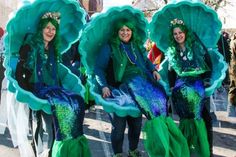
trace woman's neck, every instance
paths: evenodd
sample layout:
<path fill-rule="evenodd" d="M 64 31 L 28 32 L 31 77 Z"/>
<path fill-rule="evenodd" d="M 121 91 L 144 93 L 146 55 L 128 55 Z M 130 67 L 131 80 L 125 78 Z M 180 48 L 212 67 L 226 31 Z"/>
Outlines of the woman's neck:
<path fill-rule="evenodd" d="M 121 44 L 129 45 L 131 42 L 125 42 L 121 41 Z"/>
<path fill-rule="evenodd" d="M 48 42 L 44 41 L 44 47 L 47 51 L 48 49 Z"/>
<path fill-rule="evenodd" d="M 186 50 L 185 45 L 184 43 L 180 44 L 179 45 L 181 51 L 185 51 Z"/>

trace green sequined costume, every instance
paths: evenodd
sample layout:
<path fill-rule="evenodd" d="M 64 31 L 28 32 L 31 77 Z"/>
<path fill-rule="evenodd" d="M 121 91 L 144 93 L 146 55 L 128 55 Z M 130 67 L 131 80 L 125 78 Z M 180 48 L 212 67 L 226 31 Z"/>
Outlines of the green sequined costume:
<path fill-rule="evenodd" d="M 208 71 L 210 74 L 209 66 L 211 65 L 209 59 L 209 58 L 202 47 L 198 42 L 194 42 L 191 48 L 187 48 L 183 53 L 177 48 L 169 48 L 168 53 L 167 53 L 170 63 L 170 65 L 177 76 L 173 86 L 172 95 L 172 99 L 173 105 L 176 111 L 180 118 L 180 122 L 179 127 L 188 142 L 189 147 L 191 154 L 195 154 L 200 157 L 206 157 L 210 156 L 209 147 L 206 128 L 205 124 L 201 116 L 204 103 L 203 102 L 205 95 L 205 88 L 203 80 L 204 76 L 209 76 Z"/>
<path fill-rule="evenodd" d="M 174 0 L 158 10 L 153 16 L 149 26 L 151 40 L 155 42 L 163 53 L 168 57 L 161 65 L 160 70 L 163 80 L 168 80 L 169 76 L 173 78 L 173 75 L 169 75 L 166 71 L 170 68 L 169 64 L 173 64 L 170 66 L 174 69 L 174 73 L 178 75 L 177 80 L 174 80 L 174 86 L 169 86 L 174 87 L 172 95 L 175 97 L 173 101 L 176 109 L 181 118 L 180 124 L 180 128 L 185 136 L 188 140 L 190 148 L 194 148 L 199 152 L 199 156 L 205 157 L 209 156 L 208 144 L 204 145 L 202 141 L 207 142 L 205 125 L 201 118 L 202 104 L 202 100 L 204 96 L 207 97 L 214 93 L 215 89 L 221 86 L 222 80 L 224 79 L 227 66 L 223 60 L 222 56 L 218 51 L 216 45 L 220 35 L 221 26 L 222 26 L 216 12 L 211 8 L 199 0 L 189 1 L 191 0 Z M 212 64 L 211 69 L 211 73 L 208 79 L 208 85 L 204 87 L 201 75 L 208 69 L 203 67 L 205 63 L 201 61 L 195 62 L 196 58 L 202 59 L 201 47 L 196 49 L 200 50 L 195 53 L 188 50 L 186 52 L 178 53 L 172 48 L 168 49 L 173 44 L 170 38 L 170 22 L 175 19 L 182 20 L 187 28 L 193 32 L 198 36 L 200 43 L 204 46 L 207 51 Z M 182 56 L 175 56 L 176 53 Z M 178 60 L 182 57 L 182 61 Z M 181 62 L 183 63 L 176 63 Z"/>

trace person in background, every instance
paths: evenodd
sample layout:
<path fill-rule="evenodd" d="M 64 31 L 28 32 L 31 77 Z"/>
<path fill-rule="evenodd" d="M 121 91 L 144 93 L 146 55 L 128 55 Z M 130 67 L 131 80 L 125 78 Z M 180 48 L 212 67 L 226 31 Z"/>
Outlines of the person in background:
<path fill-rule="evenodd" d="M 3 43 L 3 39 L 4 31 L 2 27 L 0 27 L 0 53 L 3 53 L 4 48 Z"/>
<path fill-rule="evenodd" d="M 4 49 L 3 40 L 4 31 L 2 27 L 0 27 L 0 65 L 1 63 L 0 68 L 0 90 L 1 88 L 1 84 L 3 83 L 1 83 L 4 77 L 4 68 L 2 64 L 3 64 L 3 53 Z"/>
<path fill-rule="evenodd" d="M 78 41 L 71 45 L 71 46 L 69 50 L 62 54 L 62 63 L 69 68 L 72 72 L 73 73 L 78 77 L 79 77 L 83 85 L 84 83 L 85 85 L 86 80 L 86 76 L 80 71 L 81 66 L 80 55 L 78 51 L 78 49 L 79 41 Z"/>
<path fill-rule="evenodd" d="M 164 56 L 160 49 L 158 48 L 156 44 L 153 44 L 153 45 L 149 52 L 148 53 L 148 59 L 154 64 L 156 69 L 158 70 L 161 63 L 164 59 Z"/>
<path fill-rule="evenodd" d="M 231 40 L 229 36 L 229 33 L 225 32 L 227 31 L 222 31 L 222 33 L 219 40 L 218 39 L 218 44 L 217 42 L 219 52 L 221 53 L 225 60 L 228 65 L 230 64 L 231 56 L 231 50 L 230 46 Z M 223 87 L 228 85 L 229 85 L 229 74 L 227 71 L 226 76 L 224 80 L 222 85 Z M 228 87 L 224 87 L 226 88 Z"/>
<path fill-rule="evenodd" d="M 234 33 L 232 39 L 230 43 L 231 55 L 231 57 L 229 67 L 229 75 L 230 81 L 228 97 L 228 105 L 227 110 L 229 118 L 230 117 L 236 117 L 236 33 Z"/>
<path fill-rule="evenodd" d="M 87 84 L 87 79 L 86 70 L 84 66 L 82 65 L 81 61 L 81 57 L 79 52 L 78 51 L 79 41 L 78 41 L 73 44 L 72 45 L 68 51 L 62 54 L 62 63 L 70 69 L 72 73 L 79 77 L 82 83 L 85 87 L 86 88 L 85 99 L 86 106 L 85 108 L 86 110 L 90 108 L 90 107 L 95 105 L 95 102 L 93 98 L 90 93 L 89 89 L 90 87 L 88 83 Z"/>

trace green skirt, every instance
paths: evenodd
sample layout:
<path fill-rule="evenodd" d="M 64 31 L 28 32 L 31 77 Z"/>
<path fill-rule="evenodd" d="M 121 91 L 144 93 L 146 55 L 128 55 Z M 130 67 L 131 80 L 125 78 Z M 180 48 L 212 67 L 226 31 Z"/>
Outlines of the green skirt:
<path fill-rule="evenodd" d="M 204 122 L 203 119 L 198 120 L 196 119 L 181 119 L 180 122 L 179 127 L 186 139 L 187 139 L 189 147 L 191 154 L 193 154 L 198 157 L 209 157 L 210 155 L 209 145 L 207 135 L 206 127 Z"/>
<path fill-rule="evenodd" d="M 144 128 L 144 145 L 150 157 L 189 157 L 190 155 L 187 142 L 185 138 L 177 126 L 171 118 L 162 116 L 160 116 L 150 120 L 146 121 Z"/>
<path fill-rule="evenodd" d="M 77 137 L 78 138 L 62 141 L 54 141 L 54 143 L 52 151 L 52 157 L 91 157 L 90 148 L 89 150 L 88 142 L 85 136 L 84 135 Z"/>

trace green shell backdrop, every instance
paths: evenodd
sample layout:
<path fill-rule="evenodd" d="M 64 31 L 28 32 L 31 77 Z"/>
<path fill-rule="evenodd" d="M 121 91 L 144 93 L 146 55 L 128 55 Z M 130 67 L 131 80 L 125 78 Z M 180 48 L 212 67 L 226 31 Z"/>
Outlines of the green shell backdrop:
<path fill-rule="evenodd" d="M 87 24 L 87 26 L 83 32 L 81 37 L 79 51 L 82 57 L 82 61 L 91 77 L 90 81 L 91 87 L 91 92 L 95 99 L 98 104 L 102 104 L 105 111 L 110 112 L 116 112 L 119 116 L 123 116 L 130 115 L 136 117 L 140 115 L 140 111 L 135 107 L 131 107 L 119 106 L 114 103 L 108 102 L 104 100 L 98 92 L 96 84 L 94 86 L 93 75 L 94 65 L 96 61 L 96 56 L 105 42 L 106 44 L 113 31 L 114 26 L 117 21 L 126 19 L 133 23 L 137 27 L 138 33 L 142 38 L 144 43 L 147 37 L 147 30 L 146 32 L 147 25 L 147 21 L 145 18 L 143 13 L 139 10 L 135 9 L 130 6 L 122 6 L 120 7 L 113 7 L 109 9 L 105 12 L 97 14 L 92 18 L 91 22 Z"/>
<path fill-rule="evenodd" d="M 61 43 L 60 52 L 62 53 L 66 51 L 71 45 L 74 42 L 79 38 L 81 31 L 85 23 L 85 12 L 79 5 L 77 1 L 73 0 L 36 0 L 31 3 L 26 1 L 22 7 L 17 10 L 12 16 L 7 25 L 6 31 L 6 35 L 4 39 L 5 50 L 4 55 L 5 55 L 4 66 L 6 70 L 5 74 L 9 82 L 8 89 L 10 92 L 14 92 L 16 95 L 16 99 L 21 102 L 26 103 L 30 106 L 31 109 L 36 110 L 43 109 L 45 112 L 50 113 L 50 107 L 47 101 L 36 97 L 30 92 L 22 89 L 20 87 L 15 79 L 15 70 L 17 62 L 19 49 L 22 44 L 24 37 L 26 33 L 35 33 L 39 20 L 44 13 L 49 12 L 60 12 L 61 16 L 60 21 L 60 30 Z M 71 90 L 81 94 L 82 96 L 85 91 L 83 87 L 82 87 L 79 79 L 74 75 L 64 66 L 60 64 L 60 74 L 59 74 L 62 78 L 62 83 L 64 87 Z"/>
<path fill-rule="evenodd" d="M 176 18 L 183 20 L 186 26 L 191 30 L 197 34 L 199 38 L 206 47 L 210 55 L 213 65 L 211 80 L 211 86 L 206 89 L 206 95 L 208 96 L 212 94 L 216 88 L 221 85 L 222 81 L 225 77 L 225 73 L 227 68 L 227 66 L 223 59 L 223 56 L 218 52 L 217 43 L 219 39 L 222 25 L 215 11 L 201 2 L 200 0 L 173 0 L 165 6 L 157 11 L 153 16 L 149 26 L 150 36 L 152 40 L 156 43 L 161 50 L 165 53 L 168 47 L 169 43 L 169 35 L 170 21 Z M 165 80 L 168 78 L 165 72 L 166 68 L 168 67 L 166 61 L 163 65 L 161 72 Z"/>

